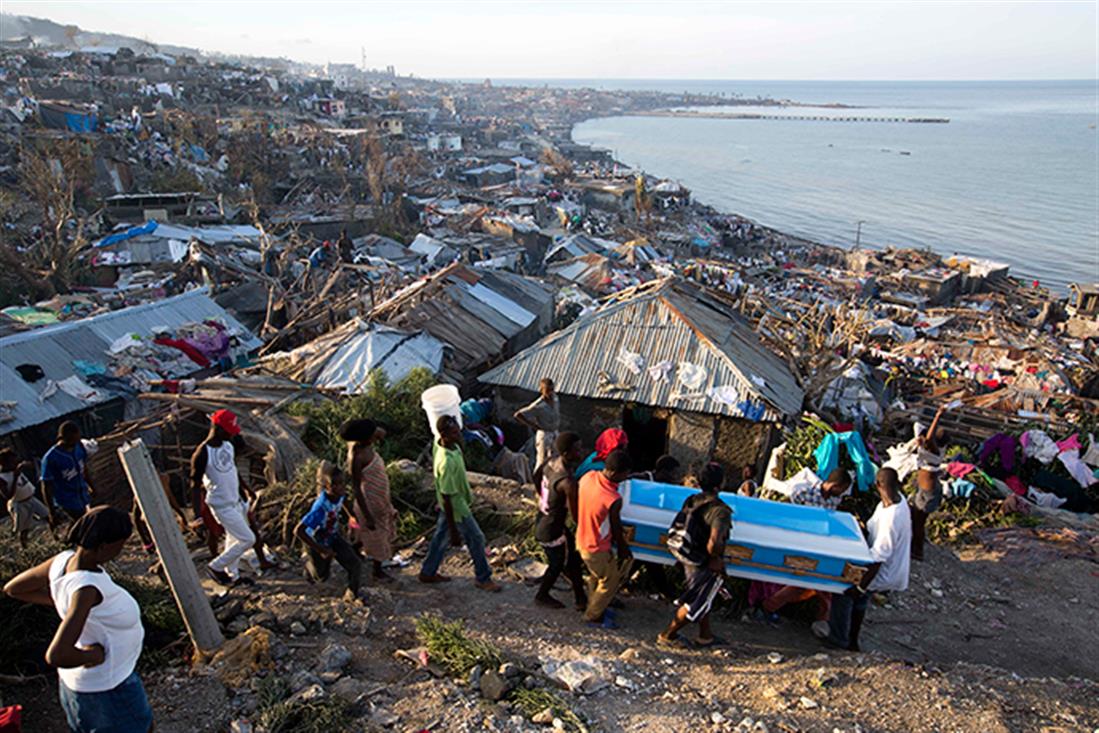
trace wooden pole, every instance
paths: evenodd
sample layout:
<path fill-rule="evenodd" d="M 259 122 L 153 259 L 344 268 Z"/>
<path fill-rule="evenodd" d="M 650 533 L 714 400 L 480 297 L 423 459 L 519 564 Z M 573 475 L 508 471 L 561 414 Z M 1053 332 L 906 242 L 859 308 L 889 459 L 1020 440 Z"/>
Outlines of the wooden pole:
<path fill-rule="evenodd" d="M 147 448 L 139 438 L 118 448 L 119 457 L 147 524 L 152 534 L 159 558 L 193 644 L 203 654 L 212 653 L 223 643 L 224 639 L 206 596 Z"/>

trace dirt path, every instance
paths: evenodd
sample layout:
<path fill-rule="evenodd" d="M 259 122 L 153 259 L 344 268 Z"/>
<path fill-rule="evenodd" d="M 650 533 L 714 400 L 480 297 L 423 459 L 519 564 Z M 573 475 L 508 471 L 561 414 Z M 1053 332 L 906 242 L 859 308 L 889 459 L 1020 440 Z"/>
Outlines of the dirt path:
<path fill-rule="evenodd" d="M 315 587 L 302 580 L 298 558 L 287 558 L 289 568 L 266 575 L 254 589 L 230 592 L 244 603 L 236 628 L 258 621 L 273 629 L 288 649 L 278 669 L 287 678 L 310 668 L 327 643 L 341 643 L 354 654 L 348 674 L 375 692 L 354 730 L 519 731 L 540 728 L 507 708 L 487 703 L 462 683 L 434 677 L 393 654 L 417 645 L 413 621 L 424 612 L 464 621 L 471 635 L 490 641 L 526 669 L 537 669 L 543 661 L 592 657 L 602 665 L 610 686 L 592 696 L 568 696 L 594 729 L 612 732 L 700 730 L 846 732 L 959 731 L 1096 731 L 1099 718 L 1099 564 L 1081 557 L 1009 555 L 975 546 L 954 550 L 932 547 L 925 563 L 914 564 L 910 590 L 870 609 L 860 655 L 824 650 L 804 623 L 789 621 L 776 628 L 725 616 L 716 619 L 716 631 L 731 643 L 722 649 L 669 651 L 652 643 L 670 615 L 669 605 L 644 596 L 627 595 L 618 631 L 588 628 L 573 610 L 548 611 L 532 605 L 533 588 L 502 574 L 504 592 L 490 595 L 472 587 L 472 567 L 464 551 L 452 551 L 443 568 L 455 581 L 427 587 L 414 580 L 418 562 L 400 572 L 396 584 L 371 589 L 368 610 L 340 602 L 342 571 L 335 568 L 332 581 Z M 231 720 L 246 716 L 256 706 L 256 695 L 245 688 L 227 691 L 215 678 L 179 669 L 145 676 L 162 733 L 200 733 L 226 730 Z M 31 731 L 60 731 L 52 682 L 5 690 L 5 699 L 23 698 Z M 306 633 L 289 633 L 294 621 L 304 625 Z"/>

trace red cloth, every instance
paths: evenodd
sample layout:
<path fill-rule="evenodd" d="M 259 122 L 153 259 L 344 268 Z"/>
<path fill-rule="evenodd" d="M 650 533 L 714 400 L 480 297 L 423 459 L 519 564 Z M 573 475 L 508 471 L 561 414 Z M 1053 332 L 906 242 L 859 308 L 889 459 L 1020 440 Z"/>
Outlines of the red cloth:
<path fill-rule="evenodd" d="M 225 534 L 224 528 L 216 520 L 206 503 L 203 496 L 200 500 L 200 515 L 206 529 L 214 538 L 219 539 Z"/>
<path fill-rule="evenodd" d="M 184 340 L 178 339 L 174 339 L 164 336 L 154 339 L 154 343 L 160 345 L 175 348 L 181 351 L 190 359 L 201 367 L 206 368 L 210 366 L 210 360 L 193 346 Z"/>
<path fill-rule="evenodd" d="M 21 716 L 22 708 L 19 704 L 11 706 L 0 708 L 0 733 L 21 733 L 22 729 L 21 722 Z"/>
<path fill-rule="evenodd" d="M 595 443 L 597 460 L 603 461 L 612 452 L 619 449 L 625 449 L 628 445 L 628 436 L 624 431 L 618 428 L 610 428 L 600 434 Z"/>
<path fill-rule="evenodd" d="M 1027 492 L 1027 488 L 1023 481 L 1017 476 L 1010 476 L 1004 479 L 1004 482 L 1016 495 L 1025 496 Z"/>

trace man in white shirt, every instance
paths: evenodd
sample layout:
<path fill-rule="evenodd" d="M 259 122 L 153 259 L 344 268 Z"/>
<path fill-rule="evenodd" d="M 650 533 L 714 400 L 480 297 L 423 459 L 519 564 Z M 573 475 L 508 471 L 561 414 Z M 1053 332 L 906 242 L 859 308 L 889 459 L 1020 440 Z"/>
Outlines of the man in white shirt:
<path fill-rule="evenodd" d="M 203 501 L 212 516 L 224 530 L 226 536 L 225 549 L 208 564 L 208 572 L 215 581 L 226 586 L 239 582 L 251 582 L 239 576 L 239 562 L 242 555 L 256 544 L 257 538 L 249 524 L 247 505 L 241 494 L 250 502 L 252 495 L 250 487 L 240 479 L 235 461 L 237 450 L 245 448 L 235 413 L 222 408 L 211 415 L 211 429 L 207 437 L 196 449 L 191 461 L 191 479 L 194 498 L 193 504 L 196 515 L 200 514 Z"/>
<path fill-rule="evenodd" d="M 867 537 L 873 562 L 868 567 L 860 582 L 843 593 L 834 595 L 831 609 L 830 632 L 824 641 L 828 644 L 853 651 L 859 651 L 859 634 L 872 592 L 906 591 L 909 582 L 910 554 L 912 531 L 910 511 L 900 490 L 897 471 L 891 468 L 882 468 L 877 474 L 875 484 L 881 499 L 866 526 Z"/>

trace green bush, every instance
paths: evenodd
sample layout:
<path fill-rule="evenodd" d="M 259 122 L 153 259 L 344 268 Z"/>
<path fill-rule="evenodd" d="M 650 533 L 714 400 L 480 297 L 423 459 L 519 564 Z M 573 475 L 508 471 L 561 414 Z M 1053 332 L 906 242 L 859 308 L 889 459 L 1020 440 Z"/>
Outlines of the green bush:
<path fill-rule="evenodd" d="M 526 717 L 532 718 L 548 708 L 564 725 L 564 731 L 586 731 L 587 727 L 579 715 L 570 708 L 567 701 L 556 692 L 542 688 L 528 689 L 521 687 L 514 690 L 509 697 L 511 701 Z"/>
<path fill-rule="evenodd" d="M 486 642 L 469 638 L 465 633 L 462 621 L 445 622 L 437 616 L 425 615 L 416 619 L 415 624 L 418 637 L 427 649 L 429 659 L 443 667 L 452 675 L 459 677 L 465 677 L 473 667 L 480 666 L 485 669 L 494 669 L 502 662 L 502 656 L 498 649 Z"/>
<path fill-rule="evenodd" d="M 816 470 L 816 462 L 813 453 L 827 434 L 835 432 L 819 419 L 808 415 L 802 415 L 803 423 L 786 438 L 786 449 L 784 455 L 784 478 L 789 478 L 806 467 Z"/>
<path fill-rule="evenodd" d="M 438 382 L 426 368 L 417 368 L 391 386 L 383 372 L 376 370 L 371 374 L 364 393 L 319 403 L 295 403 L 288 408 L 288 412 L 308 419 L 304 442 L 320 457 L 343 466 L 346 461 L 346 444 L 339 436 L 339 428 L 347 419 L 368 418 L 386 426 L 388 436 L 376 448 L 386 462 L 402 458 L 415 459 L 431 441 L 431 433 L 420 402 L 420 394 Z"/>
<path fill-rule="evenodd" d="M 339 697 L 331 696 L 309 701 L 287 699 L 290 693 L 290 686 L 283 678 L 270 676 L 260 680 L 258 686 L 259 708 L 256 715 L 257 729 L 270 733 L 327 733 L 348 730 L 352 722 L 351 705 Z"/>

